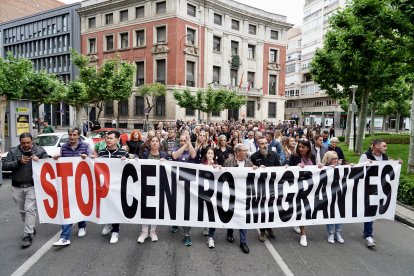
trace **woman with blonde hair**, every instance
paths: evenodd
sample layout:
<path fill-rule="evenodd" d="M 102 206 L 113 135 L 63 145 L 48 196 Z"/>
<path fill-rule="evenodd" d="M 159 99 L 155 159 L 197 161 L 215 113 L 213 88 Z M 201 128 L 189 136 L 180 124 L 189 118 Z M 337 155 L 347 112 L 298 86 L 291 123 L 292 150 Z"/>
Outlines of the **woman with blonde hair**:
<path fill-rule="evenodd" d="M 281 164 L 284 165 L 289 164 L 290 158 L 292 154 L 294 154 L 296 146 L 296 142 L 294 138 L 290 137 L 284 137 L 282 141 L 282 143 Z"/>
<path fill-rule="evenodd" d="M 278 141 L 280 143 L 282 143 L 283 137 L 281 130 L 277 129 L 274 131 L 274 139 Z"/>
<path fill-rule="evenodd" d="M 330 224 L 326 225 L 328 236 L 327 241 L 332 244 L 336 241 L 335 240 L 342 244 L 343 242 L 344 244 L 344 240 L 341 235 L 342 225 L 343 224 Z M 323 165 L 327 166 L 336 167 L 338 164 L 338 154 L 334 151 L 327 151 L 324 156 L 322 160 Z"/>

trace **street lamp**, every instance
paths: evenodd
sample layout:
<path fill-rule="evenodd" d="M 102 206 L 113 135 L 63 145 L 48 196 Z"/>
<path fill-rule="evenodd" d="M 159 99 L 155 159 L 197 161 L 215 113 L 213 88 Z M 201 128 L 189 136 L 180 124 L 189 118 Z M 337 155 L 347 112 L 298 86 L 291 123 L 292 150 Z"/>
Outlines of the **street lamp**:
<path fill-rule="evenodd" d="M 353 85 L 349 87 L 352 91 L 353 93 L 352 102 L 350 106 L 349 104 L 349 108 L 351 112 L 351 122 L 350 131 L 349 150 L 354 151 L 355 146 L 354 142 L 355 130 L 355 123 L 356 125 L 355 118 L 355 113 L 358 112 L 358 107 L 355 101 L 355 93 L 358 87 L 357 85 Z"/>

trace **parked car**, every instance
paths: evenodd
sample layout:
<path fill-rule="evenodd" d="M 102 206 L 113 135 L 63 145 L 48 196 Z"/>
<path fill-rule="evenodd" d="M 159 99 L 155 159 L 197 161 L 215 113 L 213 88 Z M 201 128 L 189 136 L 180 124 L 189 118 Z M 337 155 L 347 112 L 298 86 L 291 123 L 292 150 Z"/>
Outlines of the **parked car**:
<path fill-rule="evenodd" d="M 101 129 L 90 132 L 87 136 L 88 136 L 88 138 L 92 139 L 94 144 L 99 143 L 97 142 L 103 141 L 105 136 L 106 132 L 111 131 L 116 131 L 120 132 L 120 138 L 122 142 L 122 145 L 126 145 L 126 143 L 129 139 L 129 134 L 125 132 L 125 131 L 121 129 L 109 128 L 101 128 Z"/>
<path fill-rule="evenodd" d="M 89 131 L 93 131 L 101 129 L 101 125 L 100 125 L 99 121 L 95 120 L 96 121 L 89 121 Z"/>

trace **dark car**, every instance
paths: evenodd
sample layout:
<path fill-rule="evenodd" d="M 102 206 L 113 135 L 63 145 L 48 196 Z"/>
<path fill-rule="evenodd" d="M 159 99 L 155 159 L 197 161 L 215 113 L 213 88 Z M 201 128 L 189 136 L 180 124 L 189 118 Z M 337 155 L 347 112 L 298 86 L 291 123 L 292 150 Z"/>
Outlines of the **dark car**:
<path fill-rule="evenodd" d="M 89 131 L 92 131 L 101 129 L 101 125 L 100 125 L 99 121 L 95 120 L 96 121 L 89 121 Z"/>

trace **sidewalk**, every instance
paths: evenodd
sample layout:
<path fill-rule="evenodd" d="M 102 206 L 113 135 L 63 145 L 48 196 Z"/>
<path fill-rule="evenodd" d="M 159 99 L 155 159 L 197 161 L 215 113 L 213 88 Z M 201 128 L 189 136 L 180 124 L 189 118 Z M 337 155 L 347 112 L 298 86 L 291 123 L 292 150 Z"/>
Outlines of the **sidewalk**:
<path fill-rule="evenodd" d="M 396 220 L 408 225 L 412 227 L 414 227 L 414 208 L 410 206 L 397 202 L 396 208 L 395 217 Z"/>

